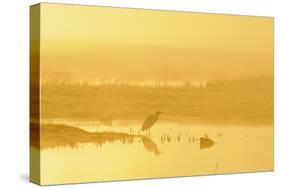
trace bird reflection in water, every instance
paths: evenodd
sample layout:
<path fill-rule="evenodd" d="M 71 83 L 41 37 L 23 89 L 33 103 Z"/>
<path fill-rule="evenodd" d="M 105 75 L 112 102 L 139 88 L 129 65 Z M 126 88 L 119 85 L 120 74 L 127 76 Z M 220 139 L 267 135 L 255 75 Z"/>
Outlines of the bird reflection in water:
<path fill-rule="evenodd" d="M 152 140 L 151 138 L 144 136 L 142 136 L 142 142 L 144 146 L 147 151 L 152 152 L 156 155 L 159 155 L 160 153 L 160 152 L 157 146 Z"/>

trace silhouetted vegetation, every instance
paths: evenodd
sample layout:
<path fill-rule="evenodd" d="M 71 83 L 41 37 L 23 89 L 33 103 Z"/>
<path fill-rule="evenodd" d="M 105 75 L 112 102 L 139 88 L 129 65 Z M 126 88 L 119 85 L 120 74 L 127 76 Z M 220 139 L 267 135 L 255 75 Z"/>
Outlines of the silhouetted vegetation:
<path fill-rule="evenodd" d="M 139 139 L 143 144 L 146 150 L 153 153 L 157 155 L 159 154 L 159 150 L 156 144 L 149 138 L 143 135 L 137 135 L 118 132 L 94 132 L 92 133 L 76 127 L 66 126 L 62 124 L 44 124 L 40 126 L 40 147 L 39 144 L 39 136 L 38 131 L 39 127 L 38 124 L 31 123 L 30 128 L 31 137 L 30 142 L 31 146 L 38 148 L 43 149 L 58 147 L 70 147 L 75 148 L 78 144 L 89 143 L 95 144 L 97 147 L 101 147 L 103 144 L 108 143 L 119 142 L 122 144 L 131 144 Z"/>
<path fill-rule="evenodd" d="M 203 136 L 205 137 L 200 137 L 200 149 L 204 149 L 212 147 L 215 143 L 215 142 L 206 135 Z"/>

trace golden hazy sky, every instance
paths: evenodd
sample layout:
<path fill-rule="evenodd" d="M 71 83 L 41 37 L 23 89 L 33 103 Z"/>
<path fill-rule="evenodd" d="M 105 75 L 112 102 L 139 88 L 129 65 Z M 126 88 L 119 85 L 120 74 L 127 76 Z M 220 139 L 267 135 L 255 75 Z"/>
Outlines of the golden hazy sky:
<path fill-rule="evenodd" d="M 250 68 L 256 63 L 258 71 L 264 69 L 272 71 L 273 45 L 273 18 L 267 17 L 242 16 L 211 14 L 193 13 L 170 11 L 164 11 L 102 7 L 89 6 L 50 4 L 43 3 L 41 6 L 41 52 L 43 56 L 43 62 L 50 62 L 45 66 L 49 70 L 60 62 L 69 62 L 68 70 L 75 73 L 75 68 L 71 69 L 72 65 L 96 65 L 107 62 L 107 66 L 112 67 L 117 64 L 126 66 L 142 64 L 146 63 L 151 64 L 166 64 L 161 68 L 169 67 L 169 62 L 173 61 L 173 68 L 178 67 L 178 71 L 182 71 L 183 66 L 177 66 L 177 64 L 184 64 L 187 69 L 195 74 L 196 70 L 188 67 L 196 65 L 206 68 L 206 65 L 219 66 L 224 62 L 227 64 L 239 63 L 237 71 L 243 70 L 243 64 Z M 194 57 L 197 52 L 202 58 Z M 214 72 L 217 68 L 211 68 L 210 71 Z M 203 53 L 209 55 L 200 55 L 199 50 Z M 127 71 L 135 72 L 131 68 Z"/>

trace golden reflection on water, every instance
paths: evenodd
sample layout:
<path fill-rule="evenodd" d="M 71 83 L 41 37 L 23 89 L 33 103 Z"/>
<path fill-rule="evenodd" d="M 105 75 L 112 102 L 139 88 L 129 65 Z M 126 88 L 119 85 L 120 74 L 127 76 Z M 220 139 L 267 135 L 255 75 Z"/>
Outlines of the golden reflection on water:
<path fill-rule="evenodd" d="M 273 169 L 273 127 L 269 125 L 252 127 L 250 126 L 228 126 L 178 124 L 170 122 L 160 121 L 153 128 L 150 136 L 139 131 L 141 123 L 138 121 L 113 121 L 111 125 L 102 125 L 91 122 L 86 122 L 77 124 L 77 122 L 64 122 L 64 124 L 77 128 L 86 132 L 83 140 L 58 137 L 58 140 L 53 134 L 51 139 L 59 144 L 46 144 L 46 146 L 41 152 L 41 162 L 42 184 L 83 182 L 132 179 L 163 177 L 197 175 L 221 173 L 259 171 L 267 171 Z M 71 145 L 68 140 L 72 141 Z"/>

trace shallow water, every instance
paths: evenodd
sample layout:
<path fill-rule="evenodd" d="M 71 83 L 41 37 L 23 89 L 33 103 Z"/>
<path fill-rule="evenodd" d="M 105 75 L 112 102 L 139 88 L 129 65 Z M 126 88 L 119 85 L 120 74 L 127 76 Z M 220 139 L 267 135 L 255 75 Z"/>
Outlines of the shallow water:
<path fill-rule="evenodd" d="M 90 121 L 87 122 L 66 120 L 48 120 L 47 123 L 60 123 L 80 128 L 89 132 L 106 132 L 127 133 L 130 135 L 138 135 L 133 139 L 121 141 L 119 140 L 104 143 L 99 145 L 94 143 L 78 143 L 73 147 L 54 147 L 41 150 L 41 166 L 42 184 L 83 182 L 117 180 L 148 178 L 195 175 L 229 173 L 259 171 L 268 171 L 273 169 L 273 126 L 269 125 L 261 126 L 251 126 L 233 125 L 233 126 L 193 124 L 181 124 L 165 121 L 159 121 L 152 127 L 150 136 L 148 132 L 140 132 L 142 121 L 112 121 L 108 122 Z"/>

